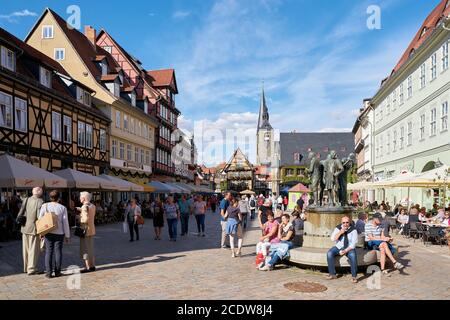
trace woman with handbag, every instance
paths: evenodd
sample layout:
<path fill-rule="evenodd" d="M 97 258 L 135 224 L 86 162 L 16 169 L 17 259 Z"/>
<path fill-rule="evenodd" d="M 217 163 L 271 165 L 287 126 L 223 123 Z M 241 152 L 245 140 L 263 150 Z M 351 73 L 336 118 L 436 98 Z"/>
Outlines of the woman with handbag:
<path fill-rule="evenodd" d="M 45 235 L 45 246 L 46 250 L 45 257 L 45 276 L 48 278 L 53 278 L 53 272 L 55 277 L 61 276 L 62 256 L 63 243 L 69 243 L 70 235 L 70 227 L 69 227 L 67 210 L 65 206 L 59 204 L 59 195 L 58 191 L 54 190 L 50 192 L 49 197 L 51 202 L 43 204 L 40 210 L 39 219 L 41 219 L 47 212 L 55 215 L 57 219 L 56 227 L 57 228 Z"/>
<path fill-rule="evenodd" d="M 85 263 L 85 269 L 82 270 L 81 273 L 93 272 L 96 270 L 95 264 L 94 245 L 94 237 L 96 233 L 95 224 L 96 206 L 91 203 L 92 195 L 88 192 L 80 192 L 80 202 L 82 203 L 82 207 L 77 209 L 81 210 L 80 219 L 80 227 L 77 227 L 75 235 L 80 237 L 80 253 L 81 259 L 83 259 Z"/>
<path fill-rule="evenodd" d="M 133 198 L 130 202 L 130 206 L 128 206 L 125 212 L 126 218 L 126 222 L 127 220 L 130 234 L 130 242 L 134 242 L 134 233 L 136 233 L 136 241 L 139 241 L 139 232 L 137 220 L 137 216 L 141 216 L 141 208 L 137 205 L 137 201 Z"/>

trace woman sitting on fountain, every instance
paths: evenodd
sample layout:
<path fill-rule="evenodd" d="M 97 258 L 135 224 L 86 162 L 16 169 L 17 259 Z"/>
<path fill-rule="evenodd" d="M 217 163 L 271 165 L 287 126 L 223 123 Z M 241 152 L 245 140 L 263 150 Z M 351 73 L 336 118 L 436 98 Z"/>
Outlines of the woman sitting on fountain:
<path fill-rule="evenodd" d="M 274 215 L 272 211 L 267 211 L 267 217 L 268 221 L 261 226 L 263 231 L 263 235 L 260 240 L 256 247 L 256 254 L 262 254 L 265 259 L 268 255 L 271 243 L 276 243 L 280 241 L 277 237 L 278 233 L 279 223 L 274 219 Z"/>
<path fill-rule="evenodd" d="M 282 216 L 282 222 L 278 229 L 278 238 L 279 242 L 272 243 L 270 247 L 271 256 L 271 260 L 262 267 L 258 269 L 261 271 L 271 271 L 276 264 L 289 257 L 289 252 L 293 247 L 292 241 L 295 235 L 294 227 L 290 221 L 290 217 L 287 213 Z"/>

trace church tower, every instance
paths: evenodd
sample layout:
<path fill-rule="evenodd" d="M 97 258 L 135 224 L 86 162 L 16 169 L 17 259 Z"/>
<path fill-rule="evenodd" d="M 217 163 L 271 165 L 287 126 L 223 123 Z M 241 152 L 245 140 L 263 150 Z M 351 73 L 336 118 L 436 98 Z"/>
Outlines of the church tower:
<path fill-rule="evenodd" d="M 262 90 L 258 122 L 257 133 L 257 165 L 266 165 L 270 166 L 272 160 L 275 152 L 274 139 L 274 131 L 269 121 L 269 114 L 266 102 L 265 94 L 263 85 Z"/>

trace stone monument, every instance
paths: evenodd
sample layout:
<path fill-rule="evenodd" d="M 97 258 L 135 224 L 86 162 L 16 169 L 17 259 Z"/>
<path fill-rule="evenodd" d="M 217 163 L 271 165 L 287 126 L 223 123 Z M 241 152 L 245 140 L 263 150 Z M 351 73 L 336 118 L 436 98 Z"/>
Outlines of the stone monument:
<path fill-rule="evenodd" d="M 313 194 L 314 203 L 306 208 L 307 220 L 304 225 L 303 247 L 291 250 L 291 261 L 300 264 L 312 266 L 327 266 L 327 260 L 326 253 L 334 244 L 331 239 L 331 235 L 336 226 L 340 224 L 342 217 L 347 215 L 351 217 L 354 211 L 354 207 L 347 205 L 347 173 L 353 167 L 355 155 L 351 154 L 346 158 L 341 161 L 337 156 L 336 151 L 331 151 L 326 160 L 321 161 L 312 153 L 308 154 L 311 164 L 308 170 L 311 181 L 311 187 Z M 369 265 L 377 262 L 377 254 L 373 251 L 367 251 L 362 248 L 357 248 L 358 265 Z M 337 266 L 349 266 L 346 256 L 337 258 Z M 324 192 L 326 196 L 326 202 L 324 199 Z"/>

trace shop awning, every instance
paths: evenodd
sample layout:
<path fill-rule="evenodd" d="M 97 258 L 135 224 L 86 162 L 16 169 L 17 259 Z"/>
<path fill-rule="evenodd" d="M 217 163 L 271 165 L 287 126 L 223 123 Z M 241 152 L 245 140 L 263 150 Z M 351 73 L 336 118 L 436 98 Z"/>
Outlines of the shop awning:
<path fill-rule="evenodd" d="M 26 162 L 6 154 L 1 156 L 0 157 L 0 187 L 7 188 L 26 188 L 43 187 L 59 189 L 60 188 L 67 188 L 67 183 L 66 179 L 34 166 Z"/>
<path fill-rule="evenodd" d="M 156 192 L 156 188 L 153 187 L 148 185 L 149 184 L 142 184 L 140 183 L 136 185 L 141 188 L 143 189 L 139 190 L 132 190 L 135 191 L 143 192 L 147 192 L 151 193 Z"/>
<path fill-rule="evenodd" d="M 117 190 L 118 186 L 108 180 L 72 169 L 64 169 L 53 173 L 54 174 L 67 180 L 67 185 L 69 188 L 82 189 L 107 190 Z"/>
<path fill-rule="evenodd" d="M 155 189 L 154 190 L 153 192 L 158 193 L 177 193 L 177 192 L 179 189 L 172 187 L 169 186 L 161 182 L 157 181 L 153 181 L 148 184 L 147 185 Z"/>
<path fill-rule="evenodd" d="M 117 191 L 127 192 L 128 191 L 142 192 L 144 191 L 144 187 L 116 177 L 104 174 L 98 176 L 103 179 L 107 180 L 113 183 L 117 186 Z"/>
<path fill-rule="evenodd" d="M 174 182 L 176 183 L 171 183 L 171 184 L 180 189 L 186 194 L 189 194 L 193 191 L 187 187 L 186 186 L 181 184 L 182 183 L 178 183 Z"/>

